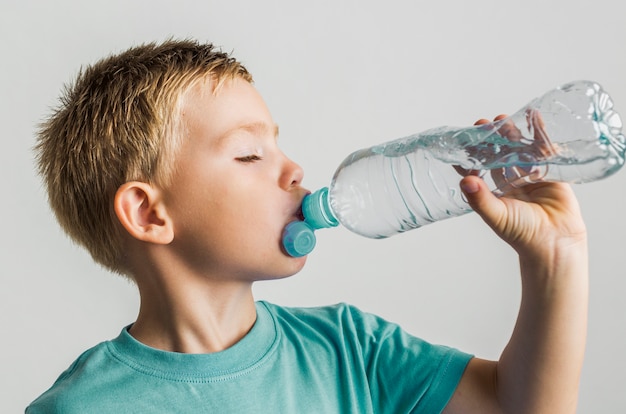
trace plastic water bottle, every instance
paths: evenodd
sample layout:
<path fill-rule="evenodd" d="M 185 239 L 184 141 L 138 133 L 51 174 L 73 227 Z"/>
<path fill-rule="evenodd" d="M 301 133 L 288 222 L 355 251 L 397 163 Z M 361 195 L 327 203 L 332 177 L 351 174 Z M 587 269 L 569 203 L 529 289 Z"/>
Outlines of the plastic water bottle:
<path fill-rule="evenodd" d="M 463 128 L 441 127 L 354 152 L 345 159 L 337 169 L 330 185 L 306 197 L 302 205 L 305 221 L 291 222 L 284 231 L 283 246 L 289 254 L 296 257 L 308 254 L 315 246 L 314 229 L 336 226 L 340 223 L 353 232 L 371 238 L 384 238 L 444 219 L 461 215 L 472 211 L 459 188 L 459 181 L 463 176 L 471 174 L 481 176 L 494 194 L 500 196 L 525 184 L 543 181 L 578 183 L 590 182 L 609 176 L 622 167 L 625 158 L 626 140 L 622 132 L 622 121 L 613 108 L 612 100 L 599 84 L 589 81 L 578 81 L 563 85 L 532 101 L 513 115 L 488 124 Z"/>

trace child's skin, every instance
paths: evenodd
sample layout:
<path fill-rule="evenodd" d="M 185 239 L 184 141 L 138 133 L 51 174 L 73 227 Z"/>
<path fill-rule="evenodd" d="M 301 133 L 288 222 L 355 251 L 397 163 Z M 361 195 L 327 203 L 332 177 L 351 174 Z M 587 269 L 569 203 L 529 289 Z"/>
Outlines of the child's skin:
<path fill-rule="evenodd" d="M 130 333 L 144 344 L 167 351 L 194 353 L 216 352 L 232 346 L 250 330 L 256 317 L 252 286 L 255 281 L 281 278 L 295 274 L 304 266 L 306 259 L 289 257 L 281 248 L 281 234 L 286 224 L 299 218 L 301 201 L 307 192 L 301 185 L 304 171 L 277 147 L 278 129 L 262 98 L 251 84 L 241 79 L 228 81 L 214 95 L 212 82 L 200 83 L 184 96 L 182 117 L 187 133 L 176 159 L 177 169 L 169 186 L 161 187 L 140 182 L 129 182 L 120 187 L 115 198 L 115 212 L 127 233 L 125 251 L 141 295 L 140 313 Z M 505 198 L 495 198 L 477 176 L 467 176 L 460 182 L 470 204 L 491 228 L 519 253 L 522 282 L 522 300 L 520 312 L 512 337 L 498 363 L 474 358 L 470 363 L 445 413 L 489 413 L 493 412 L 556 413 L 575 412 L 586 335 L 587 277 L 586 231 L 572 190 L 566 184 L 544 183 L 522 187 Z"/>
<path fill-rule="evenodd" d="M 277 145 L 277 128 L 264 102 L 253 86 L 244 80 L 237 79 L 227 83 L 214 95 L 211 83 L 201 83 L 185 96 L 182 115 L 187 133 L 177 158 L 178 167 L 168 188 L 160 188 L 139 182 L 130 182 L 121 187 L 115 199 L 116 213 L 129 234 L 127 252 L 142 299 L 139 316 L 130 333 L 143 343 L 163 350 L 192 353 L 216 352 L 231 346 L 247 333 L 255 321 L 256 313 L 251 287 L 254 281 L 286 277 L 298 272 L 304 265 L 306 258 L 291 258 L 279 248 L 282 231 L 288 223 L 299 218 L 301 202 L 307 191 L 301 187 L 303 169 L 284 155 Z"/>

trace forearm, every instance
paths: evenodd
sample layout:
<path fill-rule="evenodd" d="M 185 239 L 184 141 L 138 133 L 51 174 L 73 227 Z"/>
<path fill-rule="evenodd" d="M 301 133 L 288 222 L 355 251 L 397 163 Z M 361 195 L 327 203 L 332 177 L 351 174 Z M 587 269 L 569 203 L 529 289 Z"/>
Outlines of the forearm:
<path fill-rule="evenodd" d="M 588 292 L 588 265 L 586 240 L 582 239 L 565 246 L 545 251 L 550 252 L 550 256 L 520 256 L 520 263 L 522 282 L 522 299 L 518 319 L 512 336 L 497 365 L 496 391 L 499 405 L 506 413 L 574 413 L 576 409 L 580 374 L 583 362 L 587 327 Z"/>
<path fill-rule="evenodd" d="M 479 178 L 467 175 L 461 182 L 461 186 L 471 206 L 497 234 L 519 253 L 522 284 L 522 297 L 519 315 L 513 333 L 498 362 L 493 363 L 476 359 L 470 362 L 445 413 L 499 413 L 558 414 L 575 412 L 586 339 L 588 299 L 588 266 L 586 232 L 578 204 L 570 186 L 562 183 L 540 183 L 521 187 L 505 197 L 496 198 Z"/>

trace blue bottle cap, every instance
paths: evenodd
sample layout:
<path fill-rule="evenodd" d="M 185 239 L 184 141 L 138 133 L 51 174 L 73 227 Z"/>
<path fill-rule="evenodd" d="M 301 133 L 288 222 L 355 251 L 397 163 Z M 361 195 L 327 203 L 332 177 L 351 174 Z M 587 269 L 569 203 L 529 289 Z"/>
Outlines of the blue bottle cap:
<path fill-rule="evenodd" d="M 329 189 L 325 187 L 305 197 L 302 204 L 302 211 L 305 218 L 305 222 L 310 225 L 312 229 L 318 229 L 338 226 L 339 223 L 332 210 L 329 203 L 328 196 Z"/>
<path fill-rule="evenodd" d="M 312 228 L 306 223 L 302 221 L 293 221 L 286 226 L 283 232 L 283 237 L 282 242 L 285 250 L 291 257 L 300 257 L 309 254 L 314 248 L 316 244 L 316 237 Z"/>

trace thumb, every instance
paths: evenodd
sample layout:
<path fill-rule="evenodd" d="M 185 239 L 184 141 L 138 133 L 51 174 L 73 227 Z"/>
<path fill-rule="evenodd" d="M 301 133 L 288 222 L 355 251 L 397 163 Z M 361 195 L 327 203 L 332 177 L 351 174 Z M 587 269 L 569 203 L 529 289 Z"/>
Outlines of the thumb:
<path fill-rule="evenodd" d="M 465 195 L 471 208 L 480 215 L 483 220 L 491 227 L 495 229 L 498 227 L 498 223 L 501 223 L 506 214 L 506 208 L 502 202 L 489 190 L 485 182 L 479 177 L 470 175 L 463 178 L 460 183 L 461 189 Z"/>

